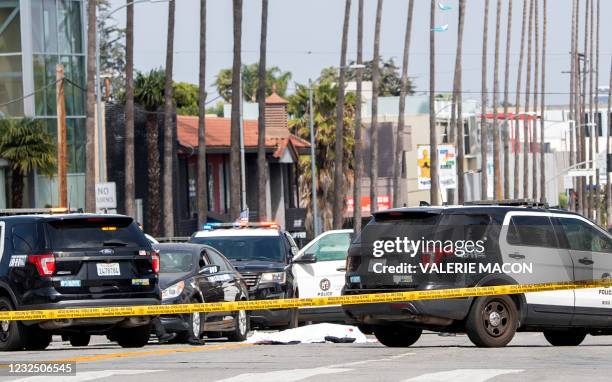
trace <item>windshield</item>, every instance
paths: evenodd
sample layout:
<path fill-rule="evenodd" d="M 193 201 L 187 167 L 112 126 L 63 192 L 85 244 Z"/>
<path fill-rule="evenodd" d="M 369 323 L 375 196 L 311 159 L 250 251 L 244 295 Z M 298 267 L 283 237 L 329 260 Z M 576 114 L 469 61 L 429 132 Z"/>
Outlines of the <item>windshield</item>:
<path fill-rule="evenodd" d="M 193 255 L 190 251 L 164 250 L 160 250 L 160 273 L 187 273 L 193 271 Z"/>
<path fill-rule="evenodd" d="M 92 218 L 58 220 L 47 223 L 47 231 L 52 248 L 59 249 L 79 249 L 109 247 L 148 248 L 150 245 L 143 232 L 133 223 L 131 219 L 123 218 L 100 218 L 94 217 Z"/>
<path fill-rule="evenodd" d="M 193 238 L 192 242 L 200 244 L 205 244 L 211 246 L 221 252 L 228 259 L 237 261 L 256 260 L 283 262 L 281 247 L 281 241 L 278 236 L 269 236 L 267 237 L 197 237 Z"/>

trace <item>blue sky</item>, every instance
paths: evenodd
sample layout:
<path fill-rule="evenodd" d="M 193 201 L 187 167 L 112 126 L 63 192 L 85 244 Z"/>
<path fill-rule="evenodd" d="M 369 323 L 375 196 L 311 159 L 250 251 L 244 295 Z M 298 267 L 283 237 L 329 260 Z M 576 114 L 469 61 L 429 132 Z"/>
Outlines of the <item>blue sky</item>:
<path fill-rule="evenodd" d="M 293 80 L 303 84 L 310 77 L 316 78 L 324 66 L 338 66 L 344 4 L 344 0 L 269 0 L 268 64 L 293 72 Z M 571 29 L 571 0 L 548 0 L 549 16 L 548 21 L 547 92 L 560 94 L 547 94 L 549 104 L 567 103 L 568 75 L 561 72 L 569 69 L 569 44 Z M 135 33 L 135 65 L 138 70 L 146 70 L 164 65 L 166 31 L 167 3 L 147 4 L 136 4 Z M 199 0 L 176 0 L 175 62 L 174 73 L 175 80 L 197 83 L 198 73 Z M 211 86 L 219 70 L 232 65 L 232 17 L 231 0 L 208 0 L 208 46 L 207 83 Z M 481 49 L 484 0 L 468 0 L 464 41 L 464 92 L 480 92 L 481 62 Z M 449 91 L 452 87 L 457 21 L 457 0 L 442 1 L 454 8 L 450 12 L 438 13 L 438 24 L 449 24 L 448 32 L 437 33 L 436 91 Z M 428 89 L 429 0 L 416 0 L 409 75 L 414 77 L 418 89 Z M 386 57 L 395 57 L 397 62 L 401 62 L 408 0 L 384 0 L 381 52 Z M 244 0 L 243 33 L 243 63 L 251 63 L 258 60 L 260 20 L 260 0 Z M 600 69 L 599 84 L 608 86 L 612 48 L 612 25 L 606 16 L 612 15 L 612 0 L 601 0 Z M 513 0 L 513 44 L 511 48 L 511 91 L 515 88 L 518 59 L 522 0 Z M 372 56 L 376 0 L 366 0 L 364 53 L 367 59 Z M 490 0 L 489 77 L 492 88 L 495 8 L 496 1 Z M 353 0 L 352 15 L 350 30 L 349 59 L 355 58 L 357 0 Z M 502 0 L 501 52 L 504 52 L 508 0 Z M 114 16 L 120 25 L 125 24 L 125 13 L 121 11 Z M 502 54 L 500 61 L 500 84 L 503 84 L 503 65 L 505 58 Z M 125 4 L 125 0 L 111 0 L 113 7 Z M 214 87 L 208 89 L 214 97 Z M 582 13 L 581 26 L 585 22 Z"/>

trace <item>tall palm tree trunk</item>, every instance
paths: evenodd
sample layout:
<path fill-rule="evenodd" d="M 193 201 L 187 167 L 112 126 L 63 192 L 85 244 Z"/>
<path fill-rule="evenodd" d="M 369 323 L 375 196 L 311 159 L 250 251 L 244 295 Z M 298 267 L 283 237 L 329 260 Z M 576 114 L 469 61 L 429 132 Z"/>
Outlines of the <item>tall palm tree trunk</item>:
<path fill-rule="evenodd" d="M 485 0 L 483 24 L 482 51 L 481 84 L 481 134 L 481 199 L 488 199 L 488 175 L 487 171 L 488 165 L 488 125 L 486 116 L 488 99 L 487 94 L 487 64 L 488 34 L 489 0 Z"/>
<path fill-rule="evenodd" d="M 457 198 L 458 204 L 463 204 L 465 200 L 464 169 L 464 155 L 465 151 L 464 144 L 464 123 L 462 111 L 462 47 L 465 13 L 466 0 L 459 0 L 458 27 L 455 64 L 454 73 L 453 91 L 451 111 L 451 126 L 453 126 L 456 133 L 457 161 L 456 169 L 457 173 Z"/>
<path fill-rule="evenodd" d="M 542 14 L 543 19 L 542 40 L 542 59 L 541 82 L 541 101 L 540 140 L 540 199 L 542 203 L 546 202 L 546 183 L 545 160 L 545 111 L 546 103 L 545 99 L 546 83 L 546 61 L 547 39 L 547 0 L 543 0 L 543 5 Z"/>
<path fill-rule="evenodd" d="M 86 212 L 95 212 L 96 208 L 95 203 L 95 110 L 95 60 L 96 38 L 96 14 L 97 0 L 91 0 L 88 2 L 87 15 L 88 19 L 87 42 L 87 82 L 86 105 L 86 142 L 85 153 L 86 159 L 85 190 L 85 208 Z"/>
<path fill-rule="evenodd" d="M 370 204 L 372 213 L 377 210 L 378 182 L 378 104 L 379 80 L 380 42 L 380 35 L 382 12 L 383 0 L 377 0 L 374 43 L 374 48 L 372 66 L 372 96 L 370 138 Z"/>
<path fill-rule="evenodd" d="M 128 5 L 126 11 L 126 84 L 125 95 L 126 99 L 125 114 L 125 140 L 124 153 L 125 157 L 124 162 L 125 170 L 124 174 L 125 192 L 125 214 L 132 217 L 136 218 L 135 198 L 134 141 L 134 76 L 133 78 L 134 58 L 133 52 L 134 44 L 134 6 L 130 0 L 126 0 Z"/>
<path fill-rule="evenodd" d="M 580 62 L 579 48 L 580 26 L 580 0 L 576 0 L 576 14 L 574 40 L 574 101 L 575 117 L 576 151 L 576 162 L 580 163 L 584 161 L 583 154 L 583 149 L 584 131 L 582 127 L 582 124 L 584 117 L 582 105 L 582 72 Z M 584 214 L 584 180 L 581 176 L 576 179 L 576 190 L 577 210 L 580 214 Z"/>
<path fill-rule="evenodd" d="M 612 123 L 609 118 L 612 116 L 612 58 L 611 58 L 609 91 L 608 92 L 608 98 L 607 111 L 608 121 L 606 139 L 606 154 L 608 158 L 610 154 L 610 142 Z M 607 222 L 607 226 L 608 228 L 612 226 L 612 187 L 610 173 L 612 169 L 608 168 L 606 174 L 606 200 Z"/>
<path fill-rule="evenodd" d="M 595 147 L 596 159 L 599 153 L 600 120 L 599 117 L 599 103 L 597 102 L 597 98 L 599 82 L 599 36 L 600 14 L 600 0 L 597 0 L 595 27 L 595 62 L 594 75 L 595 73 L 594 89 L 595 93 L 592 95 L 595 109 L 594 120 L 595 124 L 594 128 L 595 132 Z M 595 178 L 595 186 L 596 210 L 596 217 L 598 225 L 602 225 L 603 221 L 603 217 L 601 212 L 600 189 L 600 170 L 598 165 L 597 168 Z"/>
<path fill-rule="evenodd" d="M 505 60 L 504 91 L 504 111 L 503 146 L 503 167 L 504 189 L 504 199 L 510 199 L 510 180 L 509 157 L 510 153 L 509 146 L 509 137 L 510 119 L 508 118 L 509 106 L 509 95 L 510 53 L 512 29 L 512 9 L 513 7 L 512 0 L 508 0 L 507 22 Z"/>
<path fill-rule="evenodd" d="M 439 199 L 438 156 L 437 135 L 437 131 L 435 109 L 435 34 L 434 30 L 436 21 L 436 0 L 431 0 L 430 11 L 430 31 L 429 35 L 430 39 L 429 62 L 429 100 L 430 156 L 430 175 L 431 179 L 430 196 L 430 201 L 432 205 L 439 205 Z"/>
<path fill-rule="evenodd" d="M 575 62 L 575 54 L 576 54 L 574 45 L 575 37 L 576 15 L 576 1 L 572 0 L 572 19 L 570 49 L 570 92 L 569 103 L 570 107 L 569 112 L 569 117 L 570 121 L 574 121 L 573 123 L 575 128 L 576 117 L 575 106 L 575 69 L 576 71 Z M 576 129 L 570 126 L 569 137 L 569 164 L 571 168 L 575 163 L 575 153 L 574 130 Z M 575 205 L 573 197 L 573 194 L 570 194 L 569 203 L 569 211 L 575 211 Z M 577 189 L 573 180 L 573 190 Z"/>
<path fill-rule="evenodd" d="M 206 51 L 206 25 L 207 5 L 206 0 L 200 0 L 200 30 L 199 53 L 199 83 L 198 120 L 198 151 L 197 174 L 197 185 L 196 183 L 197 195 L 198 221 L 200 227 L 207 222 L 208 208 L 208 189 L 207 174 L 206 141 L 205 137 L 206 125 Z"/>
<path fill-rule="evenodd" d="M 237 219 L 240 213 L 241 207 L 240 197 L 241 193 L 241 187 L 240 140 L 240 130 L 241 96 L 241 45 L 242 23 L 242 12 L 243 4 L 242 0 L 232 0 L 233 6 L 233 55 L 232 78 L 232 91 L 231 98 L 232 108 L 231 117 L 230 148 L 230 171 L 231 175 L 230 180 L 230 220 Z"/>
<path fill-rule="evenodd" d="M 395 150 L 394 171 L 393 188 L 393 206 L 397 208 L 403 200 L 403 195 L 400 196 L 401 190 L 400 181 L 401 183 L 401 169 L 403 161 L 404 146 L 403 146 L 405 122 L 405 102 L 407 90 L 409 57 L 414 5 L 414 0 L 409 0 L 407 19 L 405 34 L 402 67 L 402 72 L 400 82 L 400 95 L 399 104 L 398 123 L 395 142 L 396 145 Z"/>
<path fill-rule="evenodd" d="M 522 78 L 522 71 L 524 58 L 525 44 L 525 36 L 526 28 L 529 16 L 528 13 L 528 0 L 523 0 L 522 21 L 520 47 L 518 71 L 516 89 L 515 110 L 514 133 L 513 147 L 514 155 L 514 172 L 513 195 L 515 199 L 519 199 L 519 182 L 520 178 L 519 173 L 519 167 L 520 158 L 519 160 L 520 140 L 520 107 Z"/>
<path fill-rule="evenodd" d="M 346 72 L 346 61 L 348 38 L 350 16 L 351 0 L 346 0 L 342 36 L 338 88 L 336 107 L 336 130 L 334 168 L 333 226 L 336 230 L 342 228 L 344 218 L 343 214 L 344 208 L 344 174 L 343 167 L 344 147 L 343 143 L 344 131 L 345 76 Z"/>
<path fill-rule="evenodd" d="M 586 140 L 586 136 L 589 135 L 589 127 L 587 123 L 591 122 L 590 116 L 587 116 L 587 91 L 588 56 L 589 45 L 588 40 L 589 35 L 588 31 L 589 27 L 589 18 L 590 0 L 586 0 L 584 26 L 584 48 L 582 78 L 582 98 L 581 105 L 582 109 L 581 113 L 582 117 L 580 129 L 582 129 L 582 156 L 583 162 L 590 158 L 590 154 L 588 151 Z M 591 214 L 590 197 L 588 199 L 590 179 L 587 177 L 583 179 L 582 201 L 583 199 L 583 214 L 589 218 Z M 590 164 L 587 164 L 587 168 L 591 168 Z"/>
<path fill-rule="evenodd" d="M 268 0 L 262 0 L 261 28 L 260 41 L 260 52 L 258 72 L 258 86 L 257 90 L 258 112 L 258 136 L 257 159 L 257 171 L 258 181 L 257 185 L 258 211 L 260 221 L 267 221 L 267 206 L 266 189 L 267 177 L 266 164 L 265 141 L 266 130 L 265 121 L 266 76 L 267 34 L 268 4 Z"/>
<path fill-rule="evenodd" d="M 175 11 L 175 0 L 171 0 L 168 5 L 168 26 L 166 56 L 165 78 L 164 99 L 164 130 L 163 171 L 163 223 L 165 236 L 170 237 L 174 236 L 173 191 L 173 183 L 174 143 L 174 127 L 172 115 L 173 109 L 173 87 L 172 85 L 173 63 L 174 27 Z"/>
<path fill-rule="evenodd" d="M 532 68 L 531 62 L 533 37 L 534 7 L 534 0 L 530 0 L 530 9 L 528 33 L 527 37 L 528 41 L 527 60 L 527 66 L 526 68 L 527 72 L 526 85 L 525 108 L 524 132 L 523 155 L 523 197 L 528 199 L 529 195 L 529 148 L 529 133 L 530 117 L 529 113 L 530 103 L 531 76 Z"/>
<path fill-rule="evenodd" d="M 151 235 L 156 236 L 162 235 L 161 222 L 161 206 L 159 180 L 160 174 L 159 136 L 158 121 L 156 112 L 147 112 L 146 133 L 147 157 L 147 178 L 148 182 L 147 203 L 147 208 L 149 215 L 149 226 L 147 229 Z"/>
<path fill-rule="evenodd" d="M 533 119 L 531 135 L 532 137 L 530 148 L 532 163 L 532 198 L 534 201 L 538 200 L 538 183 L 537 174 L 538 170 L 537 161 L 537 142 L 538 110 L 539 106 L 538 102 L 539 84 L 539 54 L 540 56 L 539 47 L 539 0 L 534 0 L 534 40 L 535 44 L 534 57 L 535 61 L 534 68 L 533 101 L 534 119 Z"/>
<path fill-rule="evenodd" d="M 353 228 L 356 235 L 361 231 L 362 220 L 361 213 L 361 187 L 363 171 L 363 142 L 362 137 L 363 133 L 363 129 L 361 121 L 362 99 L 362 86 L 363 70 L 360 66 L 356 71 L 356 93 L 355 116 L 355 132 L 354 155 L 354 184 L 353 197 L 354 201 L 353 222 Z M 358 7 L 357 47 L 357 56 L 356 65 L 363 65 L 363 22 L 364 0 L 358 0 Z"/>
<path fill-rule="evenodd" d="M 594 64 L 594 36 L 593 32 L 594 28 L 594 9 L 595 7 L 594 0 L 590 0 L 589 25 L 589 67 L 588 65 L 589 77 L 589 124 L 588 128 L 590 132 L 589 137 L 589 158 L 591 161 L 591 168 L 595 168 L 596 162 L 595 163 L 596 158 L 594 150 L 594 142 L 597 132 L 594 123 L 596 123 L 594 112 L 593 96 Z M 595 191 L 593 188 L 595 184 L 595 180 L 594 177 L 589 177 L 589 191 L 588 195 L 589 213 L 588 215 L 590 219 L 594 220 L 597 213 L 597 207 L 595 197 Z"/>
<path fill-rule="evenodd" d="M 501 13 L 501 0 L 497 0 L 496 9 L 496 26 L 495 37 L 494 70 L 493 99 L 493 160 L 494 170 L 493 174 L 494 180 L 494 199 L 499 200 L 503 198 L 502 189 L 502 184 L 500 162 L 500 136 L 499 132 L 498 109 L 499 71 L 499 45 L 500 35 Z"/>

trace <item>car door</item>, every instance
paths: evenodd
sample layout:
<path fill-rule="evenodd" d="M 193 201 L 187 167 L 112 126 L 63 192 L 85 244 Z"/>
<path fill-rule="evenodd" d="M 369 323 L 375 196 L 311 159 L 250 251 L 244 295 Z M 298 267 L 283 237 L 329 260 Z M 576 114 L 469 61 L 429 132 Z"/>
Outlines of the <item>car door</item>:
<path fill-rule="evenodd" d="M 209 277 L 215 282 L 218 297 L 218 301 L 229 302 L 239 300 L 239 294 L 240 292 L 236 285 L 235 274 L 222 255 L 214 249 L 211 248 L 206 250 L 208 258 L 212 264 L 219 267 L 219 272 Z M 220 312 L 219 315 L 222 321 L 221 325 L 228 327 L 233 327 L 234 321 L 234 317 L 232 312 Z"/>
<path fill-rule="evenodd" d="M 551 214 L 538 212 L 519 212 L 506 213 L 500 236 L 500 248 L 503 262 L 510 265 L 517 264 L 531 266 L 532 273 L 514 273 L 509 275 L 520 284 L 573 281 L 573 262 L 568 250 L 560 247 L 551 219 Z M 573 290 L 528 293 L 524 295 L 528 306 L 528 319 L 530 323 L 542 324 L 553 323 L 559 325 L 565 325 L 571 322 L 574 306 L 574 294 Z"/>
<path fill-rule="evenodd" d="M 311 254 L 315 256 L 316 261 L 312 263 L 298 263 L 294 264 L 294 274 L 297 279 L 300 297 L 340 296 L 342 288 L 344 284 L 345 271 L 342 270 L 345 265 L 348 249 L 350 245 L 351 235 L 350 231 L 343 232 L 331 232 L 318 237 L 315 241 L 304 249 L 303 254 Z"/>
<path fill-rule="evenodd" d="M 557 218 L 566 236 L 570 254 L 573 260 L 575 279 L 579 281 L 586 281 L 595 279 L 610 278 L 612 274 L 612 240 L 608 234 L 581 216 L 564 215 Z M 612 288 L 600 288 L 575 289 L 575 313 L 573 325 L 598 326 L 612 326 Z"/>

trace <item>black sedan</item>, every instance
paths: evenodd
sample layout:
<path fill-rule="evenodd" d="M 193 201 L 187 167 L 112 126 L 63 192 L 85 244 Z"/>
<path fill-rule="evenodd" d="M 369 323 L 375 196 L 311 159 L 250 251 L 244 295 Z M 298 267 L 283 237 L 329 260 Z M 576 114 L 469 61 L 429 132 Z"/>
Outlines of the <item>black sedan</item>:
<path fill-rule="evenodd" d="M 221 253 L 211 247 L 206 245 L 175 243 L 153 245 L 160 253 L 160 286 L 162 290 L 162 304 L 201 303 L 226 302 L 248 300 L 248 290 L 240 275 Z M 249 318 L 246 311 L 230 312 L 198 313 L 180 315 L 161 315 L 161 321 L 166 331 L 177 333 L 178 341 L 186 341 L 193 337 L 200 338 L 205 335 L 211 338 L 226 337 L 231 341 L 245 341 L 249 328 Z"/>

